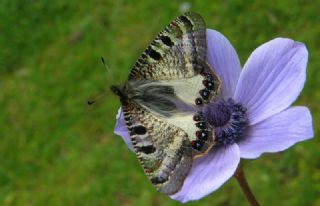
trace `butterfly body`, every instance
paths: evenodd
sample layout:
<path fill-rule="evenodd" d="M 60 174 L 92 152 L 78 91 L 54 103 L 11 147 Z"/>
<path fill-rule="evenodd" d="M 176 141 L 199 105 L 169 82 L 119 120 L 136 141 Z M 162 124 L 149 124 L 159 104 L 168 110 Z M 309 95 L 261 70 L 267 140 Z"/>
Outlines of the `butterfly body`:
<path fill-rule="evenodd" d="M 220 90 L 220 81 L 206 61 L 206 31 L 204 21 L 197 13 L 186 13 L 176 19 L 163 30 L 152 42 L 143 53 L 134 66 L 130 74 L 127 82 L 120 86 L 111 86 L 112 91 L 120 98 L 125 121 L 131 137 L 131 141 L 135 152 L 146 174 L 154 186 L 161 192 L 167 194 L 175 194 L 182 186 L 184 180 L 192 166 L 192 161 L 196 158 L 206 154 L 215 145 L 214 129 L 206 123 L 201 114 L 201 110 L 203 106 L 216 98 Z"/>

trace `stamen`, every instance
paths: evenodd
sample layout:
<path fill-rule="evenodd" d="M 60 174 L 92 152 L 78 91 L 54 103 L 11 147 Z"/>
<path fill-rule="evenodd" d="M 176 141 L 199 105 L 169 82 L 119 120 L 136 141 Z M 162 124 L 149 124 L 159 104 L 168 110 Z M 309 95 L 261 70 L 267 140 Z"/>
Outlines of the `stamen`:
<path fill-rule="evenodd" d="M 216 102 L 213 102 L 207 105 L 203 111 L 203 115 L 206 121 L 214 128 L 216 141 L 218 145 L 226 145 L 235 143 L 236 141 L 240 139 L 248 124 L 248 119 L 246 113 L 246 108 L 240 104 L 235 102 L 231 98 L 226 101 L 224 100 L 220 100 Z"/>

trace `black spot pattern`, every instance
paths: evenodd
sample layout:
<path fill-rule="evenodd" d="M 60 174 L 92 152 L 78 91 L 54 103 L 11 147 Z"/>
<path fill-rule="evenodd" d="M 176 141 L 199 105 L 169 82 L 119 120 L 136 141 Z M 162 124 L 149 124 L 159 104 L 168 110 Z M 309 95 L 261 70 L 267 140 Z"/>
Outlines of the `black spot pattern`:
<path fill-rule="evenodd" d="M 161 184 L 167 181 L 167 179 L 159 177 L 155 177 L 151 179 L 151 182 L 154 184 Z"/>
<path fill-rule="evenodd" d="M 146 132 L 146 128 L 144 126 L 140 125 L 138 126 L 137 126 L 133 128 L 133 132 L 138 135 L 144 135 Z"/>
<path fill-rule="evenodd" d="M 156 60 L 160 60 L 161 58 L 161 54 L 155 50 L 153 49 L 149 46 L 147 50 L 146 49 L 146 53 L 153 59 Z"/>
<path fill-rule="evenodd" d="M 150 145 L 146 146 L 140 147 L 137 148 L 139 152 L 142 152 L 146 154 L 150 154 L 155 152 L 156 150 L 156 148 L 154 146 Z"/>
<path fill-rule="evenodd" d="M 185 16 L 181 16 L 180 18 L 182 22 L 188 25 L 192 28 L 193 26 L 192 22 L 186 17 Z"/>
<path fill-rule="evenodd" d="M 171 41 L 170 37 L 166 36 L 160 36 L 161 41 L 166 45 L 169 47 L 173 46 L 175 44 Z"/>

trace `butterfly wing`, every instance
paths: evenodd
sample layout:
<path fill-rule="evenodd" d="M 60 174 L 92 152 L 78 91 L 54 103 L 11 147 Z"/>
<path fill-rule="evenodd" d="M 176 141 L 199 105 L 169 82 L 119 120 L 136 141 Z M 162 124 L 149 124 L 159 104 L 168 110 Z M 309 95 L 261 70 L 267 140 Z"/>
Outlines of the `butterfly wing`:
<path fill-rule="evenodd" d="M 192 161 L 194 157 L 211 147 L 211 143 L 213 140 L 211 135 L 208 136 L 208 140 L 201 150 L 196 150 L 192 147 L 191 138 L 196 139 L 193 133 L 195 125 L 190 114 L 181 118 L 176 117 L 169 120 L 167 119 L 163 119 L 154 115 L 149 111 L 132 102 L 122 106 L 122 108 L 127 126 L 129 130 L 134 150 L 146 174 L 152 183 L 157 189 L 159 191 L 166 194 L 174 194 L 181 188 L 182 184 L 192 165 Z M 174 125 L 177 124 L 183 124 L 185 129 L 179 126 Z"/>
<path fill-rule="evenodd" d="M 128 80 L 150 79 L 157 80 L 163 80 L 178 79 L 192 77 L 197 73 L 195 64 L 206 61 L 206 29 L 205 24 L 201 16 L 195 13 L 186 13 L 173 21 L 156 37 L 142 54 L 133 67 Z"/>

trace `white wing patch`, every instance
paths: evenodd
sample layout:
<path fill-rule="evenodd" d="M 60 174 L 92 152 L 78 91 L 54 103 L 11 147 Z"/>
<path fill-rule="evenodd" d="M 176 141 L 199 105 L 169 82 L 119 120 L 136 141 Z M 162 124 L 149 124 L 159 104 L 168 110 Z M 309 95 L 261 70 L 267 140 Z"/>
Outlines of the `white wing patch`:
<path fill-rule="evenodd" d="M 199 91 L 205 88 L 204 87 L 203 83 L 204 77 L 201 75 L 197 75 L 193 77 L 192 78 L 180 79 L 172 81 L 162 81 L 164 84 L 169 85 L 173 87 L 176 95 L 179 98 L 184 102 L 188 104 L 195 105 L 195 99 L 200 97 Z"/>
<path fill-rule="evenodd" d="M 194 121 L 193 120 L 193 115 L 189 114 L 190 115 L 180 114 L 182 115 L 177 115 L 166 118 L 166 121 L 170 124 L 174 125 L 180 128 L 185 131 L 188 135 L 189 140 L 192 141 L 192 140 L 196 140 L 195 131 L 199 130 L 198 129 L 196 126 Z"/>

